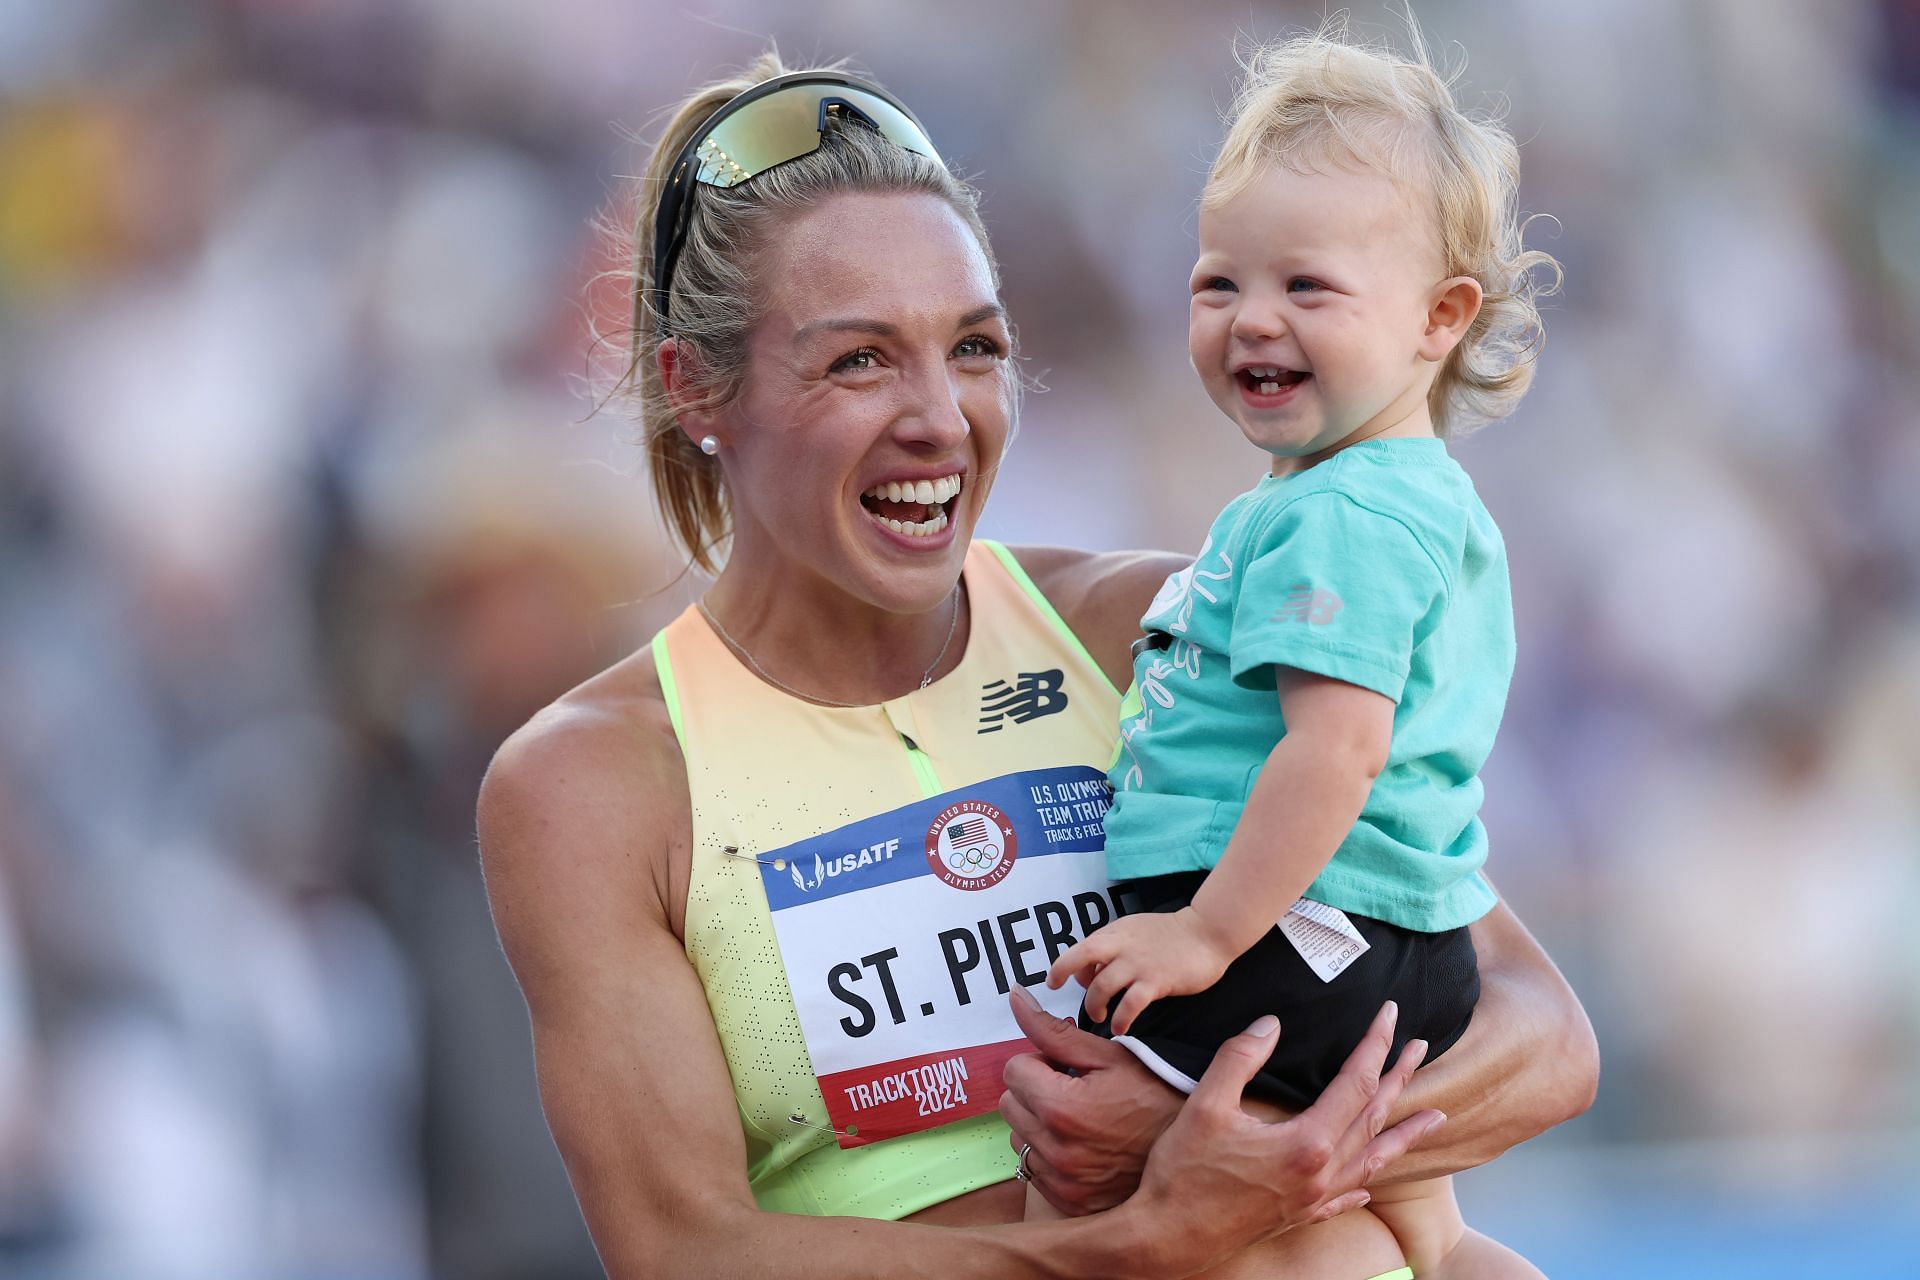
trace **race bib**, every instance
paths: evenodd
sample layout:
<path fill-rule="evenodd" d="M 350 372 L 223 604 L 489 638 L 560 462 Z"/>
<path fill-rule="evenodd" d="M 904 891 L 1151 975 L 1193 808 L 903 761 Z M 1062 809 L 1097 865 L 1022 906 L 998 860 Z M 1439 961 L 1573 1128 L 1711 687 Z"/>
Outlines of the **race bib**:
<path fill-rule="evenodd" d="M 1054 1015 L 1074 1016 L 1084 992 L 1076 983 L 1052 993 L 1043 986 L 1046 972 L 1059 953 L 1122 912 L 1105 876 L 1103 824 L 1112 793 L 1100 770 L 1077 766 L 1011 774 L 927 799 L 758 856 L 779 947 L 814 1070 L 839 1144 L 851 1148 L 993 1111 L 1003 1090 L 1001 1071 L 1008 1058 L 1031 1048 L 1013 1020 L 1006 998 L 1014 982 L 1028 988 Z"/>

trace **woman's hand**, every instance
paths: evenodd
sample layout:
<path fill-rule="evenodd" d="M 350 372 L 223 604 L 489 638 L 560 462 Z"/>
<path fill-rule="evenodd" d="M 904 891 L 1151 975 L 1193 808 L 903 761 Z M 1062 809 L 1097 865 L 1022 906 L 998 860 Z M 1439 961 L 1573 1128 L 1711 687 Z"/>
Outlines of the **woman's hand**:
<path fill-rule="evenodd" d="M 1169 913 L 1131 914 L 1109 923 L 1061 954 L 1048 972 L 1047 985 L 1055 990 L 1074 977 L 1086 987 L 1085 1003 L 1088 1014 L 1097 1021 L 1107 1020 L 1109 1004 L 1118 996 L 1121 1000 L 1109 1023 L 1114 1034 L 1123 1036 L 1149 1004 L 1162 997 L 1195 994 L 1214 986 L 1237 955 L 1191 906 Z"/>
<path fill-rule="evenodd" d="M 1439 1107 L 1451 1117 L 1443 1139 L 1422 1145 L 1384 1175 L 1391 1181 L 1441 1176 L 1485 1163 L 1519 1143 L 1591 1106 L 1599 1067 L 1593 1034 L 1580 1005 L 1545 953 L 1503 903 L 1471 928 L 1483 978 L 1481 1001 L 1466 1035 L 1437 1063 L 1421 1072 L 1402 1100 L 1402 1108 Z M 1032 1143 L 1027 1163 L 1037 1189 L 1055 1208 L 1074 1217 L 1116 1206 L 1132 1194 L 1152 1142 L 1172 1123 L 1182 1096 L 1161 1082 L 1124 1049 L 1048 1014 L 1016 988 L 1013 1010 L 1022 1030 L 1038 1051 L 1009 1061 L 1001 1110 L 1011 1125 L 1014 1149 Z"/>
<path fill-rule="evenodd" d="M 1016 1151 L 1028 1146 L 1026 1165 L 1035 1188 L 1054 1207 L 1071 1218 L 1111 1208 L 1128 1198 L 1137 1188 L 1149 1149 L 1177 1116 L 1184 1096 L 1152 1075 L 1129 1051 L 1105 1038 L 1079 1029 L 1072 1019 L 1051 1016 L 1022 988 L 1015 986 L 1011 1001 L 1014 1018 L 1038 1052 L 1016 1056 L 1006 1064 L 1000 1110 L 1011 1128 L 1010 1141 Z"/>
<path fill-rule="evenodd" d="M 1382 1169 L 1436 1129 L 1446 1118 L 1437 1111 L 1421 1111 L 1389 1129 L 1386 1123 L 1425 1051 L 1425 1041 L 1410 1041 L 1391 1071 L 1382 1076 L 1397 1011 L 1391 1003 L 1384 1006 L 1346 1064 L 1312 1107 L 1291 1119 L 1272 1123 L 1250 1115 L 1240 1106 L 1243 1089 L 1270 1056 L 1280 1030 L 1276 1019 L 1265 1017 L 1223 1045 L 1178 1116 L 1152 1149 L 1137 1192 L 1116 1214 L 1146 1214 L 1166 1240 L 1166 1260 L 1183 1266 L 1224 1261 L 1252 1237 L 1263 1238 L 1364 1205 L 1370 1199 L 1364 1188 Z M 1200 1203 L 1209 1206 L 1204 1215 L 1192 1212 Z"/>
<path fill-rule="evenodd" d="M 1150 1150 L 1191 1102 L 1152 1075 L 1127 1050 L 1048 1013 L 1017 987 L 1012 1002 L 1015 1019 L 1038 1052 L 1009 1060 L 1000 1108 L 1010 1127 L 1010 1144 L 1017 1150 L 1024 1148 L 1033 1185 L 1051 1205 L 1072 1217 L 1118 1206 L 1142 1186 Z M 1373 1045 L 1373 1084 L 1390 1042 L 1392 1021 L 1385 1009 L 1321 1102 L 1351 1081 L 1356 1092 L 1369 1047 Z M 1411 1046 L 1367 1110 L 1366 1120 L 1378 1136 L 1419 1058 Z M 1407 1141 L 1375 1153 L 1391 1159 L 1433 1131 L 1441 1117 L 1437 1110 L 1412 1114 L 1388 1133 L 1413 1130 Z M 1271 1052 L 1272 1036 L 1266 1036 L 1261 1056 L 1233 1089 L 1235 1108 L 1251 1125 L 1276 1131 L 1295 1121 L 1266 1122 L 1246 1115 L 1239 1105 L 1240 1091 Z M 1316 1125 L 1327 1119 L 1318 1107 L 1295 1119 L 1317 1116 Z M 1269 1168 L 1265 1182 L 1271 1189 L 1282 1181 Z M 1228 1044 L 1250 1044 L 1246 1034 Z M 1276 1219 L 1276 1230 L 1295 1223 Z"/>

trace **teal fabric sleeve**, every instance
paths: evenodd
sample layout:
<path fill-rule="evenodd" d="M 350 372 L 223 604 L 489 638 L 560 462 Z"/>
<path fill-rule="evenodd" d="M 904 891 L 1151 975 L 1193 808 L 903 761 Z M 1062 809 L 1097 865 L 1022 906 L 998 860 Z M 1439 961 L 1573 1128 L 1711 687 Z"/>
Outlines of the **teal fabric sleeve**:
<path fill-rule="evenodd" d="M 1235 606 L 1232 624 L 1231 674 L 1237 682 L 1271 686 L 1270 666 L 1286 666 L 1368 688 L 1399 703 L 1411 668 L 1413 650 L 1446 605 L 1448 585 L 1439 565 L 1405 523 L 1338 492 L 1322 491 L 1285 504 L 1255 540 Z"/>

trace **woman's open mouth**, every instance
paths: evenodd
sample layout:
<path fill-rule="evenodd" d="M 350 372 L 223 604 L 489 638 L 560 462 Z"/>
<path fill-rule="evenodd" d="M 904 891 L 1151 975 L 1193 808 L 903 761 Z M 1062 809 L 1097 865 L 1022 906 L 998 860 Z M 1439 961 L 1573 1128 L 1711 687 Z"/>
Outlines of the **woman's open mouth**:
<path fill-rule="evenodd" d="M 861 494 L 861 505 L 874 519 L 894 532 L 906 537 L 933 537 L 948 528 L 953 506 L 963 486 L 962 477 L 957 473 L 929 480 L 883 482 Z"/>

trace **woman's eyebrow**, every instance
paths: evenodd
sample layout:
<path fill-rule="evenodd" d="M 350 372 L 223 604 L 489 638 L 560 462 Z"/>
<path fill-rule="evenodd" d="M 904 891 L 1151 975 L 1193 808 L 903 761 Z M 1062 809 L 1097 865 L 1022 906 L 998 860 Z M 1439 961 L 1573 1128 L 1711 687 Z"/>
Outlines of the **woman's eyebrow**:
<path fill-rule="evenodd" d="M 1004 306 L 996 302 L 974 308 L 961 316 L 956 327 L 963 328 L 974 326 L 991 319 L 1004 319 L 1006 314 Z"/>
<path fill-rule="evenodd" d="M 897 337 L 900 332 L 899 326 L 887 321 L 855 317 L 821 319 L 802 325 L 794 332 L 793 341 L 797 344 L 820 332 L 853 332 L 888 338 Z M 993 302 L 974 308 L 960 316 L 955 327 L 964 328 L 980 324 L 990 319 L 1004 318 L 1006 313 L 1003 304 Z"/>
<path fill-rule="evenodd" d="M 895 337 L 899 331 L 896 325 L 883 321 L 858 318 L 831 318 L 811 322 L 801 326 L 794 332 L 793 341 L 799 343 L 819 332 L 856 332 L 885 337 Z"/>

